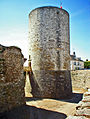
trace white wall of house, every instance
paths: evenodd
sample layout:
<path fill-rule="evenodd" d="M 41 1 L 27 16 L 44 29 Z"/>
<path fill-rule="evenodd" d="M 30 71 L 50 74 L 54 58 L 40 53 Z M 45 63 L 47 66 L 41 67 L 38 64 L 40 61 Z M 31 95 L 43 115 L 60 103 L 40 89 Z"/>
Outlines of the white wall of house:
<path fill-rule="evenodd" d="M 82 61 L 75 60 L 71 60 L 70 65 L 71 63 L 71 70 L 75 70 L 84 69 L 84 62 Z"/>

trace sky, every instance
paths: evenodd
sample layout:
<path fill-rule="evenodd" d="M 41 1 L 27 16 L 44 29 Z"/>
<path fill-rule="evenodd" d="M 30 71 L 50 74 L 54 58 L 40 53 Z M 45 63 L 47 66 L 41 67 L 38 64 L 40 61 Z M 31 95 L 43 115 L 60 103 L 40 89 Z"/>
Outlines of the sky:
<path fill-rule="evenodd" d="M 78 57 L 82 57 L 80 58 L 85 61 L 86 59 L 90 60 L 90 0 L 0 0 L 0 44 L 4 45 L 5 46 L 12 46 L 12 45 L 20 47 L 22 50 L 23 55 L 24 53 L 24 57 L 28 58 L 28 43 L 29 19 L 28 14 L 34 9 L 38 7 L 45 6 L 53 6 L 60 7 L 60 3 L 62 2 L 62 8 L 69 12 L 70 18 L 70 47 L 71 55 L 75 50 L 77 58 Z"/>

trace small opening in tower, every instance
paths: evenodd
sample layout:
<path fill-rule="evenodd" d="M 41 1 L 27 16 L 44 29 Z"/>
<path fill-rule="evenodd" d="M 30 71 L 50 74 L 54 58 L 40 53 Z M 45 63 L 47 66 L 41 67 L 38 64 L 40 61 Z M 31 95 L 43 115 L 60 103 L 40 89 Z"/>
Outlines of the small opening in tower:
<path fill-rule="evenodd" d="M 57 11 L 57 14 L 59 14 L 59 11 Z"/>

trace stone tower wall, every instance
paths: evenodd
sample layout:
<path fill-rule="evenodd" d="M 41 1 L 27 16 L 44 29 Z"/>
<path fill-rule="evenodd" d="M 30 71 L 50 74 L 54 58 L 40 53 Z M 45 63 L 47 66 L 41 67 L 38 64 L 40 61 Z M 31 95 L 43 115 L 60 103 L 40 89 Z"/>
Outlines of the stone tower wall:
<path fill-rule="evenodd" d="M 64 10 L 59 8 L 53 7 L 40 7 L 42 8 L 38 8 L 32 11 L 29 16 L 29 54 L 31 57 L 32 75 L 33 84 L 32 87 L 32 92 L 33 96 L 38 97 L 58 98 L 64 98 L 71 94 L 71 79 L 69 70 L 70 68 L 70 50 L 69 31 L 69 14 Z"/>
<path fill-rule="evenodd" d="M 11 47 L 5 47 L 1 45 L 0 46 L 0 113 L 3 113 L 1 112 L 7 111 L 15 107 L 19 106 L 23 104 L 25 104 L 24 93 L 24 79 L 23 68 L 24 58 L 22 54 L 20 49 L 13 46 Z"/>

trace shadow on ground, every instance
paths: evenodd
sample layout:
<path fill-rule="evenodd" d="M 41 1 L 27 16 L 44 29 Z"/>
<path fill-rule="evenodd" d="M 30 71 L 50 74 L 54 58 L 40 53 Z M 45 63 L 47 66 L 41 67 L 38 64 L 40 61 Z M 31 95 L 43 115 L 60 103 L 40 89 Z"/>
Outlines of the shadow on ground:
<path fill-rule="evenodd" d="M 72 95 L 69 99 L 59 100 L 62 101 L 72 103 L 78 103 L 82 100 L 83 96 L 83 93 L 72 93 Z"/>
<path fill-rule="evenodd" d="M 40 98 L 28 97 L 24 97 L 26 98 L 26 102 L 30 101 L 34 101 L 43 100 L 45 98 Z"/>
<path fill-rule="evenodd" d="M 72 103 L 79 103 L 80 100 L 81 102 L 83 95 L 83 93 L 72 93 L 72 96 L 68 98 L 70 99 L 53 99 L 56 100 Z M 36 98 L 30 97 L 26 97 L 26 101 L 28 102 L 29 101 L 36 101 L 46 99 L 44 98 Z"/>
<path fill-rule="evenodd" d="M 21 106 L 12 110 L 8 112 L 6 112 L 1 115 L 0 114 L 0 119 L 65 119 L 67 116 L 65 114 L 56 112 L 55 111 L 51 111 L 43 109 L 37 108 L 33 106 L 24 105 L 22 106 Z"/>
<path fill-rule="evenodd" d="M 65 119 L 67 116 L 63 113 L 61 113 L 57 112 L 44 109 L 38 108 L 34 106 L 22 105 L 24 106 L 21 106 L 12 110 L 8 112 L 6 112 L 2 114 L 0 114 L 0 119 Z M 81 93 L 73 93 L 71 98 L 69 99 L 61 100 L 57 99 L 55 100 L 66 102 L 73 103 L 77 103 L 82 100 L 83 94 Z M 40 98 L 26 97 L 26 101 L 28 102 L 29 101 L 35 101 L 44 99 L 45 98 Z"/>

